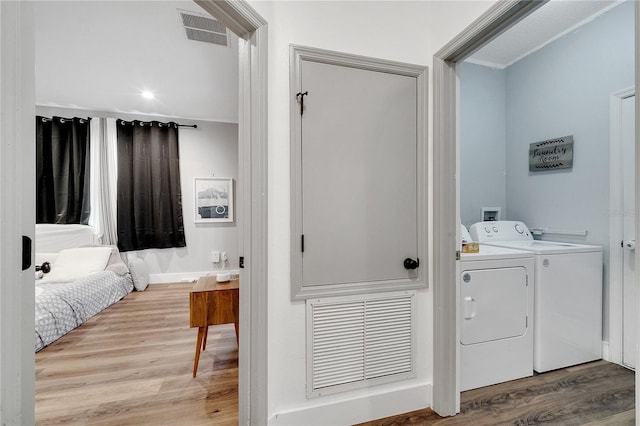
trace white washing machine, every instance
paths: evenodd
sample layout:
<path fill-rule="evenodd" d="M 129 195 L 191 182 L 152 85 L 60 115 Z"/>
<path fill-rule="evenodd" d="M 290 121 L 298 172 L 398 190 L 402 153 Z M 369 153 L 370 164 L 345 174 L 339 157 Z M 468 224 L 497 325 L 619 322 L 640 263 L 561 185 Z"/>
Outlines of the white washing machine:
<path fill-rule="evenodd" d="M 461 253 L 459 275 L 460 297 L 460 384 L 462 391 L 477 388 L 533 375 L 533 341 L 534 259 L 531 252 L 480 244 L 480 251 L 476 253 Z M 471 241 L 466 228 L 462 227 L 462 238 Z"/>
<path fill-rule="evenodd" d="M 528 228 L 524 223 L 516 221 L 497 221 L 495 222 L 479 222 L 470 227 L 471 237 L 478 241 L 504 247 L 530 251 L 535 254 L 535 305 L 534 338 L 534 369 L 538 372 L 543 372 L 600 359 L 602 347 L 602 294 L 603 272 L 602 247 L 598 246 L 534 240 Z"/>

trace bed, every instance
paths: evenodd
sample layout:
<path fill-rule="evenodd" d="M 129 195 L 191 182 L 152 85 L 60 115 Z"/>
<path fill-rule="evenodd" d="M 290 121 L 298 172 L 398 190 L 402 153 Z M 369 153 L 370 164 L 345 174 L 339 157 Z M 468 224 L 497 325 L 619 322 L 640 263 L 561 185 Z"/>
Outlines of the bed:
<path fill-rule="evenodd" d="M 129 268 L 122 260 L 116 246 L 98 246 L 94 229 L 85 225 L 61 225 L 37 224 L 36 229 L 36 265 L 41 265 L 48 261 L 52 267 L 49 273 L 36 272 L 35 293 L 35 351 L 37 352 L 80 325 L 96 314 L 120 300 L 134 289 L 134 284 Z"/>

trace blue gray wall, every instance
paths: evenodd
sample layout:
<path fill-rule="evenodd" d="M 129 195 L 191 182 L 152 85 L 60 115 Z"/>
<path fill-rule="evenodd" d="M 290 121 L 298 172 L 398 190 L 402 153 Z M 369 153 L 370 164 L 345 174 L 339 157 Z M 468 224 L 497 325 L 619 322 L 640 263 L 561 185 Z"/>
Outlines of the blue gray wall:
<path fill-rule="evenodd" d="M 461 217 L 463 224 L 468 225 L 478 220 L 481 207 L 491 205 L 503 206 L 503 219 L 522 220 L 530 226 L 589 231 L 586 238 L 572 238 L 550 235 L 551 239 L 593 243 L 608 247 L 609 161 L 609 95 L 634 85 L 634 37 L 633 2 L 628 1 L 507 68 L 501 70 L 465 63 L 460 67 Z M 542 172 L 528 172 L 528 151 L 530 143 L 566 135 L 574 135 L 574 164 L 572 169 Z"/>
<path fill-rule="evenodd" d="M 510 219 L 521 220 L 533 227 L 587 230 L 588 234 L 584 241 L 608 247 L 609 233 L 609 176 L 610 94 L 634 85 L 634 35 L 633 2 L 629 1 L 613 9 L 591 22 L 509 67 L 506 74 L 506 159 L 507 169 L 506 196 Z M 574 135 L 574 161 L 572 169 L 541 172 L 528 172 L 528 149 L 530 143 L 567 135 Z M 547 239 L 568 239 L 557 235 L 549 235 Z"/>
<path fill-rule="evenodd" d="M 506 162 L 505 127 L 506 111 L 505 107 L 506 71 L 467 63 L 462 63 L 459 72 L 461 84 L 460 119 L 461 124 L 460 133 L 461 146 L 460 155 L 460 174 L 461 178 L 460 201 L 461 222 L 468 227 L 481 219 L 481 207 L 501 207 L 503 219 L 506 213 Z"/>
<path fill-rule="evenodd" d="M 482 206 L 500 199 L 500 194 L 495 193 L 499 179 L 498 172 L 505 170 L 503 219 L 520 220 L 533 227 L 588 231 L 586 238 L 547 234 L 542 239 L 602 245 L 604 249 L 604 339 L 608 341 L 609 191 L 610 95 L 634 86 L 634 4 L 628 1 L 503 70 L 462 63 L 460 70 L 461 215 L 464 225 L 473 223 Z M 574 136 L 573 169 L 529 173 L 528 162 L 529 143 L 568 135 Z M 493 151 L 490 161 L 482 150 L 483 145 Z M 505 87 L 493 87 L 501 78 Z M 495 91 L 493 97 L 485 93 L 488 88 Z M 495 113 L 505 113 L 502 123 Z M 502 139 L 504 151 L 498 150 Z M 486 199 L 475 195 L 485 193 Z"/>

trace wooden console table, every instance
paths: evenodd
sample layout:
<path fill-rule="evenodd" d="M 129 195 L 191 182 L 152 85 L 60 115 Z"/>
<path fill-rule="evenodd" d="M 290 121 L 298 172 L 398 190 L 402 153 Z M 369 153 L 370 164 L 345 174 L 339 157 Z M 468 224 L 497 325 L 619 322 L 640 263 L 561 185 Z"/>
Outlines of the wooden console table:
<path fill-rule="evenodd" d="M 208 326 L 222 324 L 235 323 L 236 339 L 238 343 L 239 321 L 239 280 L 237 276 L 233 277 L 231 281 L 226 283 L 218 283 L 215 276 L 207 276 L 199 279 L 194 286 L 190 293 L 190 327 L 198 327 L 198 332 L 194 363 L 193 372 L 194 379 L 196 376 L 201 349 L 205 351 L 208 331 Z"/>

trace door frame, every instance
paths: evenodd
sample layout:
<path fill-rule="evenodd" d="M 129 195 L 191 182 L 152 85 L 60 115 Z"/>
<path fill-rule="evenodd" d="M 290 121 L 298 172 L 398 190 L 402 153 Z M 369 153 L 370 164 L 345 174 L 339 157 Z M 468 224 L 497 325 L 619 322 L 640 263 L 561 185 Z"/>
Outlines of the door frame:
<path fill-rule="evenodd" d="M 268 258 L 267 195 L 267 144 L 268 140 L 267 125 L 267 87 L 268 83 L 267 42 L 267 22 L 244 0 L 193 0 L 201 7 L 224 24 L 240 38 L 239 61 L 239 178 L 238 197 L 239 251 L 244 260 L 244 268 L 240 268 L 240 280 L 247 291 L 240 291 L 240 329 L 249 331 L 240 334 L 239 349 L 239 425 L 266 424 L 268 420 L 267 388 L 268 370 L 268 287 L 267 262 Z"/>
<path fill-rule="evenodd" d="M 25 197 L 29 199 L 26 205 L 35 207 L 35 145 L 26 141 L 35 141 L 35 59 L 33 5 L 29 2 L 0 2 L 0 139 L 0 179 L 0 236 L 3 242 L 0 251 L 0 346 L 0 424 L 35 424 L 35 360 L 32 336 L 34 326 L 34 299 L 33 276 L 30 269 L 20 272 L 21 235 L 33 238 L 35 233 L 35 213 L 24 212 L 15 207 L 25 204 Z M 194 0 L 201 6 L 240 37 L 239 172 L 240 181 L 238 191 L 240 252 L 245 259 L 245 268 L 240 270 L 244 290 L 240 297 L 240 327 L 247 332 L 241 334 L 239 356 L 239 425 L 266 424 L 268 420 L 267 353 L 267 158 L 267 23 L 245 0 Z"/>
<path fill-rule="evenodd" d="M 441 416 L 452 416 L 460 411 L 459 362 L 459 337 L 460 333 L 458 297 L 459 293 L 456 283 L 456 254 L 459 249 L 460 234 L 459 185 L 459 143 L 458 68 L 457 64 L 531 12 L 543 5 L 547 1 L 518 0 L 499 0 L 433 56 L 434 97 L 433 102 L 434 143 L 433 152 L 433 216 L 434 254 L 433 261 L 434 335 L 433 396 L 432 409 Z"/>
<path fill-rule="evenodd" d="M 621 149 L 622 143 L 620 131 L 621 101 L 635 94 L 635 88 L 631 87 L 617 92 L 610 95 L 610 192 L 609 215 L 609 230 L 610 234 L 609 243 L 609 271 L 608 275 L 609 291 L 609 342 L 603 346 L 603 359 L 622 365 L 623 343 L 623 256 L 620 250 L 615 250 L 623 239 L 623 217 L 627 213 L 623 211 L 623 188 L 621 184 L 622 179 L 620 163 L 623 154 Z"/>
<path fill-rule="evenodd" d="M 640 40 L 640 2 L 635 1 L 635 6 L 635 65 L 635 88 L 640 87 L 640 47 L 637 40 Z M 636 149 L 635 156 L 635 192 L 636 190 L 635 209 L 637 213 L 639 211 L 640 199 L 640 150 Z M 636 351 L 636 364 L 635 387 L 635 407 L 640 407 L 640 381 L 638 375 L 638 371 L 640 368 L 640 351 Z M 635 96 L 635 141 L 636 146 L 640 140 L 640 100 L 638 96 Z M 636 313 L 640 308 L 640 291 L 638 291 L 636 297 Z M 640 215 L 636 213 L 636 230 L 640 229 Z M 640 250 L 636 250 L 636 266 L 640 260 Z M 640 341 L 640 327 L 637 327 L 636 343 Z"/>
<path fill-rule="evenodd" d="M 545 1 L 525 0 L 500 0 L 434 55 L 433 65 L 434 75 L 434 115 L 433 182 L 434 276 L 434 327 L 433 410 L 443 416 L 455 415 L 460 410 L 458 338 L 459 334 L 455 255 L 459 239 L 459 168 L 458 83 L 457 64 L 496 36 L 545 3 Z M 640 150 L 636 150 L 636 212 L 640 201 Z M 635 51 L 635 87 L 640 87 L 640 47 L 636 42 Z M 640 40 L 640 2 L 635 2 L 635 38 Z M 640 102 L 636 95 L 636 141 L 640 140 Z M 636 380 L 636 406 L 640 406 L 640 380 Z M 640 230 L 640 215 L 636 215 L 636 227 Z M 640 261 L 640 250 L 636 250 L 636 259 Z M 640 307 L 640 291 L 636 303 Z M 636 361 L 640 364 L 640 350 Z"/>
<path fill-rule="evenodd" d="M 22 235 L 35 239 L 35 66 L 33 20 L 33 8 L 31 2 L 0 2 L 0 216 L 0 338 L 0 424 L 35 424 L 34 402 L 35 382 L 34 323 L 35 297 L 33 269 L 29 267 L 22 272 Z M 26 209 L 15 208 L 26 205 Z M 30 253 L 33 260 L 33 246 Z"/>

